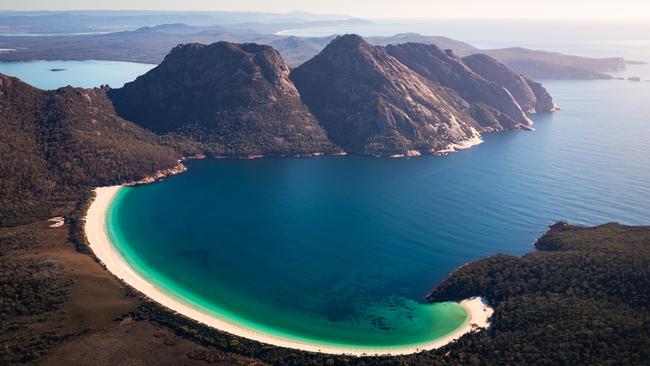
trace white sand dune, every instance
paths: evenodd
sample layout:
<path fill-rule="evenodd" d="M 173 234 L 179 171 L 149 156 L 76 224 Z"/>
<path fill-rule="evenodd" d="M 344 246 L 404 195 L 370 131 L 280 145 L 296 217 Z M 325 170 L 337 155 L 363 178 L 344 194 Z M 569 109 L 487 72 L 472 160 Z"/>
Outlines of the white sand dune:
<path fill-rule="evenodd" d="M 158 288 L 146 280 L 133 269 L 121 256 L 109 240 L 106 228 L 106 213 L 113 199 L 121 187 L 117 186 L 96 188 L 96 198 L 89 208 L 86 219 L 85 232 L 92 251 L 108 270 L 127 284 L 153 300 L 174 311 L 204 324 L 229 333 L 264 343 L 307 351 L 335 354 L 342 354 L 359 356 L 366 355 L 398 355 L 414 353 L 441 347 L 471 331 L 489 326 L 488 318 L 492 315 L 493 311 L 479 296 L 459 302 L 470 314 L 468 322 L 462 327 L 445 337 L 423 345 L 417 346 L 394 348 L 350 348 L 304 343 L 267 334 L 235 324 L 192 306 Z"/>

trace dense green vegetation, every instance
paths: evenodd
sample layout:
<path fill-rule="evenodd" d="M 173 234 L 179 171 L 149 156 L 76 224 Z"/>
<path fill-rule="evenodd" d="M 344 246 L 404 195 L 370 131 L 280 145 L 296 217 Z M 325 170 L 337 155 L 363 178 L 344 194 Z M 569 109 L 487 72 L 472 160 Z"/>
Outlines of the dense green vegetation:
<path fill-rule="evenodd" d="M 0 260 L 0 364 L 36 360 L 54 346 L 75 335 L 55 335 L 54 329 L 24 338 L 13 337 L 19 327 L 26 334 L 43 322 L 70 297 L 70 279 L 59 261 L 48 258 L 42 246 L 50 232 L 40 232 L 38 240 L 32 229 L 6 228 L 43 219 L 56 214 L 64 214 L 70 226 L 68 241 L 82 251 L 87 250 L 83 227 L 83 218 L 92 194 L 91 187 L 140 179 L 157 171 L 175 166 L 180 156 L 201 152 L 224 153 L 258 153 L 273 145 L 277 154 L 312 151 L 314 145 L 332 149 L 321 130 L 314 140 L 305 132 L 317 127 L 305 108 L 301 116 L 292 116 L 302 127 L 283 128 L 280 123 L 287 116 L 272 109 L 258 110 L 251 120 L 265 122 L 265 112 L 281 116 L 271 133 L 260 131 L 259 124 L 220 126 L 230 137 L 231 151 L 215 136 L 205 138 L 200 126 L 191 124 L 161 137 L 117 116 L 105 89 L 64 88 L 47 92 L 30 87 L 16 79 L 0 75 L 0 225 Z M 442 349 L 412 355 L 392 357 L 350 357 L 323 355 L 275 347 L 228 335 L 180 316 L 144 299 L 141 306 L 128 315 L 137 320 L 161 325 L 222 355 L 227 352 L 278 365 L 542 365 L 550 364 L 585 365 L 650 364 L 650 227 L 628 227 L 613 223 L 584 229 L 559 222 L 536 242 L 536 252 L 520 257 L 498 255 L 460 267 L 432 291 L 430 301 L 459 300 L 478 295 L 485 296 L 496 311 L 489 330 L 467 335 Z M 214 361 L 216 353 L 197 351 L 186 356 L 194 360 Z M 293 95 L 284 99 L 282 112 L 290 113 L 298 99 Z M 246 135 L 259 134 L 261 144 L 251 144 Z M 202 142 L 191 142 L 178 134 L 197 138 Z M 265 82 L 266 91 L 276 87 L 271 81 Z M 288 70 L 283 66 L 279 73 L 285 75 Z"/>
<path fill-rule="evenodd" d="M 581 228 L 558 223 L 535 243 L 539 251 L 519 258 L 501 255 L 475 262 L 458 270 L 436 288 L 430 296 L 431 300 L 457 299 L 476 294 L 484 294 L 495 308 L 494 320 L 489 335 L 467 337 L 450 349 L 460 362 L 469 362 L 474 357 L 480 358 L 482 363 L 539 364 L 648 364 L 650 353 L 650 227 L 627 227 L 616 224 L 608 224 L 592 228 Z"/>
<path fill-rule="evenodd" d="M 0 75 L 0 189 L 0 227 L 30 222 L 66 212 L 89 187 L 113 184 L 144 178 L 158 170 L 176 166 L 179 156 L 173 148 L 165 147 L 156 135 L 116 116 L 104 89 L 83 89 L 67 87 L 54 91 L 41 91 L 13 78 Z"/>
<path fill-rule="evenodd" d="M 47 258 L 31 256 L 30 252 L 37 246 L 37 240 L 32 232 L 19 229 L 0 229 L 0 345 L 0 364 L 19 361 L 27 361 L 44 355 L 48 345 L 54 340 L 47 337 L 30 337 L 29 339 L 17 338 L 16 334 L 29 334 L 29 324 L 15 319 L 37 319 L 58 308 L 70 295 L 70 280 L 63 277 L 63 268 L 60 262 Z"/>
<path fill-rule="evenodd" d="M 44 259 L 25 258 L 9 259 L 10 255 L 22 249 L 33 246 L 34 239 L 30 232 L 1 232 L 0 240 L 0 321 L 5 321 L 15 316 L 40 314 L 52 309 L 62 302 L 67 294 L 66 284 L 61 275 L 62 269 L 60 264 L 55 261 Z"/>

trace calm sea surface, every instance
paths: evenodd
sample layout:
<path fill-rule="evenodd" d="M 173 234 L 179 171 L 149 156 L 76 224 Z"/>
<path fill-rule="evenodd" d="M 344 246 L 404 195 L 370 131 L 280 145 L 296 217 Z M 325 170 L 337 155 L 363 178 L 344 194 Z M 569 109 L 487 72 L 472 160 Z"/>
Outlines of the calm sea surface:
<path fill-rule="evenodd" d="M 339 345 L 390 346 L 421 343 L 448 333 L 465 318 L 453 305 L 426 306 L 420 302 L 429 290 L 460 264 L 501 252 L 517 255 L 532 251 L 532 243 L 552 222 L 561 219 L 586 226 L 614 221 L 630 224 L 650 224 L 650 83 L 621 81 L 557 81 L 545 83 L 563 110 L 554 114 L 534 116 L 536 131 L 487 134 L 483 145 L 449 156 L 406 159 L 382 159 L 351 156 L 297 159 L 209 160 L 191 162 L 189 172 L 156 184 L 126 189 L 114 206 L 109 221 L 113 240 L 130 262 L 158 284 L 199 305 L 248 326 L 288 337 Z"/>
<path fill-rule="evenodd" d="M 95 60 L 85 61 L 49 61 L 40 60 L 36 61 L 0 62 L 0 73 L 17 77 L 26 82 L 41 89 L 54 89 L 70 85 L 89 88 L 107 84 L 114 88 L 122 87 L 125 83 L 133 80 L 138 76 L 143 74 L 157 65 L 112 61 L 99 61 Z"/>
<path fill-rule="evenodd" d="M 375 347 L 418 344 L 445 335 L 464 321 L 466 313 L 454 304 L 425 305 L 422 298 L 452 270 L 470 261 L 498 253 L 520 255 L 534 250 L 531 243 L 559 218 L 587 226 L 613 221 L 639 225 L 650 224 L 650 82 L 606 81 L 544 81 L 563 111 L 534 117 L 536 131 L 489 134 L 481 146 L 447 156 L 406 159 L 382 159 L 351 156 L 296 159 L 206 160 L 189 162 L 189 171 L 156 184 L 123 190 L 113 205 L 107 221 L 111 238 L 128 261 L 151 281 L 191 303 L 247 326 L 290 338 L 335 345 Z M 648 75 L 646 66 L 636 66 L 623 75 Z M 131 68 L 127 67 L 118 82 L 129 81 Z M 632 47 L 627 54 L 643 56 L 642 50 Z M 48 80 L 36 80 L 35 85 L 48 89 Z M 82 80 L 85 87 L 93 80 Z"/>

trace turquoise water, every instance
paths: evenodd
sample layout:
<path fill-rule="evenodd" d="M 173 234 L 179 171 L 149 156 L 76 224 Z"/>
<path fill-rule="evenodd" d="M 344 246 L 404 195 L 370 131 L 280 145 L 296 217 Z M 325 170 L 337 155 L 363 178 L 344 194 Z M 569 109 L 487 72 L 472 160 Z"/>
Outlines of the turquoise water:
<path fill-rule="evenodd" d="M 352 156 L 296 159 L 204 160 L 189 162 L 190 171 L 155 184 L 125 189 L 112 207 L 108 223 L 112 239 L 129 262 L 154 282 L 190 302 L 250 327 L 294 339 L 315 341 L 324 344 L 375 347 L 419 344 L 446 334 L 464 322 L 466 314 L 455 304 L 423 304 L 423 297 L 451 271 L 466 262 L 501 252 L 518 255 L 534 250 L 531 243 L 553 222 L 562 218 L 584 226 L 616 221 L 628 224 L 649 224 L 650 212 L 650 83 L 609 81 L 545 82 L 563 110 L 559 113 L 534 116 L 536 132 L 511 132 L 486 135 L 484 144 L 450 156 L 406 159 L 383 159 Z"/>
<path fill-rule="evenodd" d="M 189 172 L 152 185 L 123 190 L 109 213 L 109 234 L 129 262 L 147 278 L 186 301 L 245 326 L 288 338 L 337 346 L 392 347 L 420 344 L 447 334 L 465 321 L 466 313 L 455 304 L 425 304 L 422 299 L 448 273 L 464 263 L 500 252 L 518 255 L 534 250 L 531 244 L 554 220 L 565 219 L 578 224 L 592 225 L 610 221 L 648 225 L 650 215 L 650 84 L 621 81 L 544 81 L 563 111 L 555 114 L 534 116 L 536 132 L 514 132 L 486 135 L 484 144 L 450 156 L 407 159 L 379 159 L 350 156 L 301 159 L 221 160 L 191 161 Z M 149 69 L 152 65 L 94 61 L 76 62 L 37 62 L 0 63 L 0 72 L 18 76 L 39 88 L 50 89 L 65 85 L 92 87 L 107 83 L 117 87 Z M 650 77 L 648 66 L 636 66 L 621 74 Z M 630 57 L 642 59 L 641 47 L 626 49 Z M 68 70 L 52 72 L 53 67 Z"/>
<path fill-rule="evenodd" d="M 0 62 L 0 73 L 17 77 L 31 85 L 43 89 L 55 89 L 69 85 L 88 88 L 96 87 L 106 84 L 114 88 L 122 87 L 125 83 L 133 80 L 151 69 L 157 65 L 112 61 L 49 61 L 39 60 L 37 61 Z"/>

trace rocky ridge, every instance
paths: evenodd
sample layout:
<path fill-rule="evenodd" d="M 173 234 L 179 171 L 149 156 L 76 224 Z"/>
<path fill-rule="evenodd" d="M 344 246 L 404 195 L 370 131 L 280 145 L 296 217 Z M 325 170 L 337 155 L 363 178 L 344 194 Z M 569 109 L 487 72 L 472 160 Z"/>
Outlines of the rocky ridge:
<path fill-rule="evenodd" d="M 108 91 L 117 111 L 123 117 L 160 134 L 179 134 L 208 145 L 212 153 L 229 156 L 254 155 L 308 155 L 317 152 L 332 153 L 337 151 L 306 106 L 301 101 L 298 92 L 288 77 L 290 70 L 278 52 L 271 47 L 254 44 L 236 44 L 225 42 L 218 42 L 210 45 L 194 44 L 180 45 L 173 49 L 160 65 L 122 88 Z"/>
<path fill-rule="evenodd" d="M 440 89 L 440 93 L 434 92 L 425 79 L 389 54 L 383 48 L 372 46 L 356 34 L 337 37 L 319 55 L 292 71 L 291 76 L 305 102 L 327 132 L 332 141 L 350 152 L 368 155 L 412 155 L 416 153 L 434 153 L 444 150 L 451 144 L 480 139 L 478 126 L 463 110 L 463 106 L 451 98 L 448 91 Z"/>

